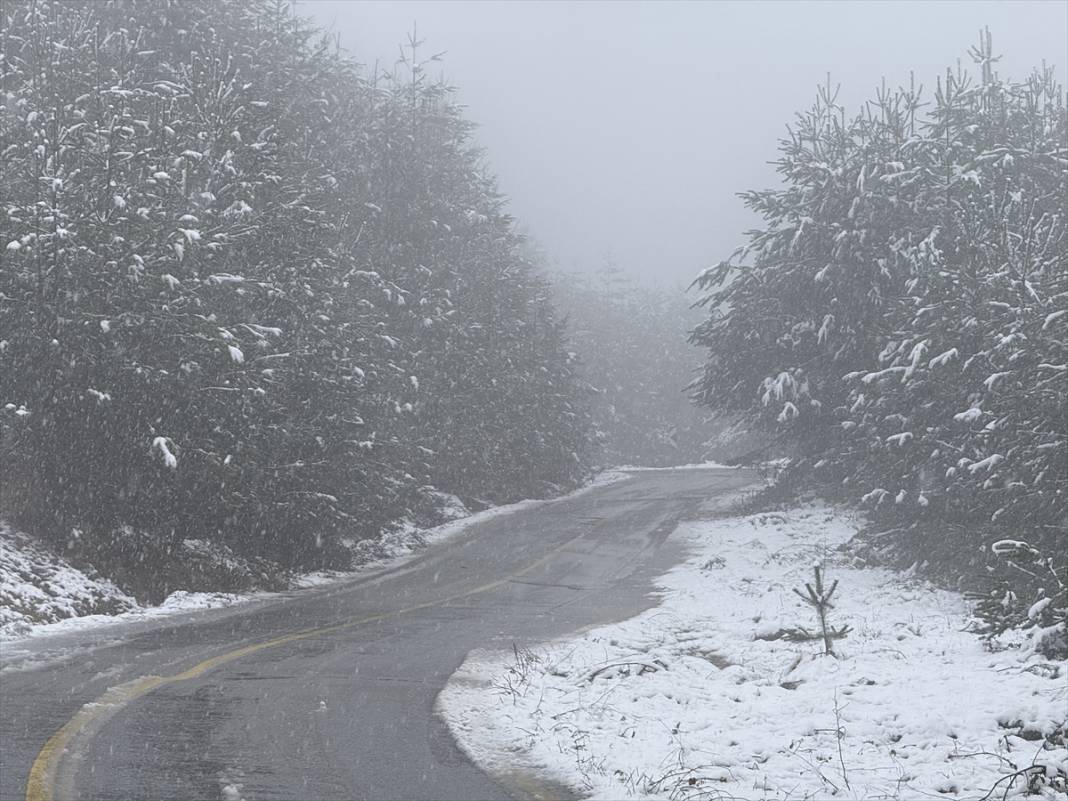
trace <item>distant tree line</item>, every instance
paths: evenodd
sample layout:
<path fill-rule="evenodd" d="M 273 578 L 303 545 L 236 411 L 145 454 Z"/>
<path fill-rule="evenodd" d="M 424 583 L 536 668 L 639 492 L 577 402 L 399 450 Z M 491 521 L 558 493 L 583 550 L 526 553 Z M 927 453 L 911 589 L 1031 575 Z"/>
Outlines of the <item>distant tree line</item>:
<path fill-rule="evenodd" d="M 432 511 L 441 490 L 486 503 L 550 494 L 582 481 L 592 460 L 588 400 L 545 279 L 528 257 L 449 86 L 430 77 L 414 42 L 396 72 L 364 72 L 281 0 L 119 0 L 81 3 L 17 0 L 2 4 L 0 128 L 3 193 L 0 223 L 0 511 L 56 544 L 120 568 L 166 559 L 189 537 L 291 567 L 344 566 L 351 543 Z"/>
<path fill-rule="evenodd" d="M 1068 608 L 1068 452 L 1065 399 L 1068 380 L 1068 149 L 1064 92 L 1047 68 L 1018 83 L 998 77 L 988 33 L 972 54 L 980 73 L 975 79 L 962 70 L 946 72 L 926 102 L 916 88 L 879 92 L 856 117 L 847 117 L 828 87 L 782 143 L 778 168 L 785 184 L 781 189 L 745 193 L 742 198 L 766 221 L 741 251 L 700 277 L 709 317 L 692 334 L 709 355 L 697 395 L 708 406 L 745 415 L 752 424 L 787 435 L 796 455 L 783 479 L 795 486 L 837 488 L 866 507 L 879 534 L 871 539 L 874 550 L 907 564 L 928 565 L 944 576 L 969 572 L 982 577 L 981 608 L 994 630 L 1018 624 L 1063 628 Z"/>
<path fill-rule="evenodd" d="M 701 356 L 686 340 L 686 333 L 701 321 L 701 315 L 682 288 L 669 288 L 636 281 L 607 258 L 597 271 L 554 275 L 554 290 L 561 315 L 566 316 L 572 344 L 580 355 L 579 374 L 591 387 L 591 410 L 599 457 L 607 464 L 658 466 L 680 465 L 729 456 L 745 448 L 746 439 L 726 438 L 727 422 L 694 404 L 685 389 L 699 375 Z"/>

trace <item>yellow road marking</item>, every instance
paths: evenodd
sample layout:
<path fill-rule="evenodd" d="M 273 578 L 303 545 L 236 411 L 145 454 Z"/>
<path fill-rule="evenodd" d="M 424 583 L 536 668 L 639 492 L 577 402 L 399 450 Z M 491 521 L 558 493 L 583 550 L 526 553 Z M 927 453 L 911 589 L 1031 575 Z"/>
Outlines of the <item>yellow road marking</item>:
<path fill-rule="evenodd" d="M 526 567 L 505 577 L 458 594 L 398 610 L 394 610 L 326 627 L 301 631 L 263 642 L 246 646 L 205 660 L 182 672 L 169 676 L 145 676 L 112 688 L 95 701 L 86 704 L 46 742 L 32 764 L 27 780 L 26 801 L 55 801 L 56 782 L 60 761 L 74 738 L 102 716 L 113 714 L 130 702 L 153 691 L 159 687 L 196 678 L 219 666 L 260 651 L 308 638 L 337 632 L 380 620 L 446 604 L 492 590 L 541 566 L 582 536 L 566 541 Z"/>

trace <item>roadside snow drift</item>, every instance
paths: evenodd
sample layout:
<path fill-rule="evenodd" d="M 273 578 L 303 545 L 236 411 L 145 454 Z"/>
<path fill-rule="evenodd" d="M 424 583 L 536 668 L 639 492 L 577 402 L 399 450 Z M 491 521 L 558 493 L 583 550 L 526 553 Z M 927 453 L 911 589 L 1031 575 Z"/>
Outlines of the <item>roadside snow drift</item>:
<path fill-rule="evenodd" d="M 52 623 L 66 618 L 96 614 L 115 614 L 137 608 L 137 602 L 109 581 L 78 569 L 40 545 L 32 538 L 0 521 L 0 639 L 24 634 L 35 625 Z"/>
<path fill-rule="evenodd" d="M 253 594 L 243 596 L 227 593 L 174 591 L 157 606 L 144 606 L 113 583 L 91 571 L 78 569 L 31 537 L 0 521 L 0 642 L 6 643 L 26 637 L 56 634 L 99 627 L 108 624 L 229 605 Z M 8 647 L 3 656 L 16 652 Z"/>
<path fill-rule="evenodd" d="M 439 697 L 439 708 L 464 749 L 488 770 L 538 770 L 596 798 L 642 797 L 680 799 L 953 798 L 1016 797 L 1030 789 L 1045 797 L 1064 798 L 1068 753 L 1063 744 L 1068 707 L 1065 663 L 1049 664 L 1025 644 L 992 653 L 969 631 L 969 608 L 960 596 L 887 570 L 858 568 L 836 549 L 856 532 L 847 516 L 813 504 L 789 513 L 686 523 L 674 534 L 692 545 L 692 558 L 661 578 L 662 604 L 638 617 L 538 649 L 517 648 L 506 654 L 472 653 Z M 829 625 L 852 629 L 833 643 L 836 656 L 824 656 L 822 641 L 791 639 L 819 629 L 815 611 L 792 592 L 812 581 L 814 564 L 823 564 L 828 585 L 838 578 Z"/>
<path fill-rule="evenodd" d="M 268 591 L 222 592 L 196 592 L 177 589 L 156 606 L 142 605 L 105 578 L 75 568 L 31 537 L 0 521 L 0 642 L 84 630 L 124 622 L 225 606 L 255 599 L 268 599 L 282 596 Z M 378 539 L 351 543 L 356 567 L 347 571 L 318 571 L 295 576 L 290 582 L 291 589 L 300 590 L 351 580 L 395 564 L 489 519 L 584 494 L 628 478 L 624 471 L 604 471 L 584 486 L 560 498 L 525 500 L 471 514 L 457 497 L 436 492 L 436 517 L 446 522 L 426 529 L 409 520 Z M 248 571 L 249 565 L 224 547 L 199 540 L 183 540 L 189 560 L 198 559 L 219 571 Z M 16 652 L 9 646 L 5 656 Z"/>

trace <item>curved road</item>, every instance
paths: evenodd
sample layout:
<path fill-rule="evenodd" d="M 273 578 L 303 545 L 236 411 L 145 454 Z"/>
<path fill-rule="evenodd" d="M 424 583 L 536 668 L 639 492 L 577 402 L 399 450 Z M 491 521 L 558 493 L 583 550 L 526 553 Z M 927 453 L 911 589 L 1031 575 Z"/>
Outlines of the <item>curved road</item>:
<path fill-rule="evenodd" d="M 331 587 L 140 626 L 116 626 L 55 641 L 33 641 L 29 651 L 6 655 L 0 679 L 0 799 L 12 801 L 58 799 L 224 799 L 247 799 L 473 799 L 540 798 L 562 794 L 527 777 L 492 777 L 467 760 L 433 710 L 437 693 L 471 648 L 524 645 L 629 616 L 648 606 L 649 579 L 681 557 L 667 535 L 706 500 L 753 482 L 745 471 L 700 469 L 633 473 L 628 480 L 477 523 L 394 570 Z"/>

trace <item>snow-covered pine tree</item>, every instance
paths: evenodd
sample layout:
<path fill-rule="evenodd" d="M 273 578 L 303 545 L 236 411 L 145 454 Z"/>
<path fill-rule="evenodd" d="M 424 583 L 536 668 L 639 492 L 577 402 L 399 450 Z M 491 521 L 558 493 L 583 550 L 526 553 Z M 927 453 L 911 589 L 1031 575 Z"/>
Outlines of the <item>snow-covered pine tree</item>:
<path fill-rule="evenodd" d="M 827 89 L 781 145 L 782 188 L 743 196 L 766 220 L 742 252 L 698 278 L 711 314 L 692 336 L 710 354 L 698 398 L 707 405 L 739 411 L 756 424 L 783 431 L 797 444 L 790 478 L 839 486 L 870 509 L 877 525 L 900 530 L 894 549 L 902 560 L 932 563 L 958 573 L 1000 563 L 991 544 L 1006 537 L 1025 540 L 1042 553 L 1063 554 L 1067 545 L 1064 399 L 1068 255 L 1065 110 L 1063 92 L 1046 69 L 1017 84 L 997 77 L 988 33 L 971 53 L 981 72 L 978 81 L 959 70 L 939 79 L 931 106 L 922 114 L 916 89 L 880 93 L 859 116 L 847 118 Z M 1016 570 L 1011 589 L 999 584 L 1004 615 L 1024 621 L 1049 582 Z M 1066 614 L 1046 604 L 1043 621 Z"/>
<path fill-rule="evenodd" d="M 413 446 L 413 473 L 444 490 L 483 500 L 507 500 L 575 484 L 586 472 L 585 432 L 570 423 L 572 416 L 535 414 L 530 407 L 540 401 L 539 382 L 555 374 L 557 391 L 576 411 L 583 403 L 579 387 L 567 371 L 553 373 L 567 352 L 562 341 L 546 335 L 554 326 L 550 300 L 535 266 L 523 258 L 522 241 L 473 137 L 473 127 L 463 116 L 452 86 L 427 74 L 434 57 L 421 61 L 421 43 L 413 32 L 398 68 L 373 78 L 379 102 L 372 125 L 374 147 L 385 155 L 368 171 L 374 214 L 365 232 L 370 264 L 387 280 L 395 301 L 391 315 L 409 360 L 396 363 L 399 373 L 412 377 L 419 390 L 411 408 L 398 417 L 396 441 Z M 566 463 L 547 464 L 539 449 L 554 441 L 570 455 Z"/>
<path fill-rule="evenodd" d="M 376 536 L 426 502 L 426 481 L 463 475 L 471 495 L 501 498 L 577 481 L 586 468 L 581 412 L 534 419 L 528 412 L 544 375 L 569 409 L 579 409 L 582 395 L 565 367 L 566 345 L 552 335 L 552 311 L 533 267 L 519 263 L 519 240 L 447 86 L 416 69 L 410 81 L 363 74 L 282 0 L 113 2 L 81 6 L 47 0 L 4 5 L 2 147 L 5 187 L 0 284 L 0 426 L 2 508 L 29 528 L 73 548 L 150 596 L 168 592 L 188 539 L 204 540 L 290 567 L 344 565 L 351 554 L 342 543 Z M 466 409 L 483 404 L 495 425 L 462 427 L 434 409 Z M 528 447 L 508 454 L 522 469 L 503 470 L 505 447 Z M 466 466 L 456 454 L 498 454 Z M 478 383 L 453 381 L 466 370 Z M 526 425 L 531 436 L 507 440 Z M 484 384 L 503 391 L 481 397 Z"/>
<path fill-rule="evenodd" d="M 51 517 L 33 525 L 63 540 L 72 529 L 86 532 L 91 548 L 144 559 L 140 550 L 171 551 L 182 538 L 203 537 L 289 562 L 300 552 L 321 558 L 324 529 L 349 515 L 324 482 L 337 474 L 335 457 L 306 453 L 302 441 L 326 442 L 326 421 L 338 419 L 308 406 L 308 398 L 329 407 L 337 371 L 325 369 L 346 346 L 343 320 L 333 321 L 333 233 L 322 211 L 334 199 L 328 148 L 335 144 L 325 86 L 352 81 L 280 2 L 205 4 L 15 5 L 8 33 L 11 92 L 28 125 L 49 125 L 5 152 L 16 172 L 27 175 L 24 201 L 13 191 L 7 222 L 10 299 L 38 294 L 39 306 L 15 305 L 6 320 L 13 381 L 30 383 L 3 389 L 32 412 L 16 424 L 11 464 L 24 479 L 12 509 Z M 43 52 L 49 73 L 36 82 L 20 74 Z M 357 419 L 362 398 L 349 388 L 341 405 Z M 69 102 L 38 112 L 44 88 Z M 34 189 L 46 180 L 55 189 L 46 204 Z M 61 231 L 42 231 L 42 213 Z"/>

